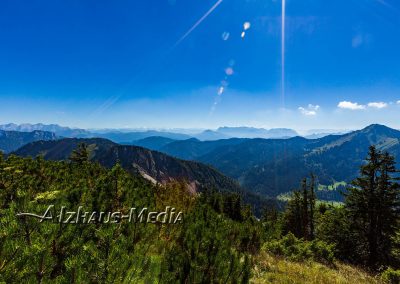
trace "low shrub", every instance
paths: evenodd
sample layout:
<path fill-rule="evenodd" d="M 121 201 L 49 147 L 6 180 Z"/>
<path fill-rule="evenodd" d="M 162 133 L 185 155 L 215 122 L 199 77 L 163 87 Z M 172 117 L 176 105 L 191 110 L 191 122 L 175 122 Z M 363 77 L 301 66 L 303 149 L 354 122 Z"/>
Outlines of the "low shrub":
<path fill-rule="evenodd" d="M 332 263 L 334 259 L 334 245 L 326 243 L 327 242 L 317 240 L 309 241 L 305 241 L 301 239 L 296 238 L 291 232 L 281 239 L 268 242 L 264 244 L 263 249 L 270 253 L 278 256 L 282 256 L 292 261 L 303 261 L 310 260 L 327 263 Z"/>
<path fill-rule="evenodd" d="M 382 280 L 387 283 L 396 284 L 400 283 L 400 270 L 395 270 L 391 268 L 389 268 L 383 272 L 381 276 Z"/>

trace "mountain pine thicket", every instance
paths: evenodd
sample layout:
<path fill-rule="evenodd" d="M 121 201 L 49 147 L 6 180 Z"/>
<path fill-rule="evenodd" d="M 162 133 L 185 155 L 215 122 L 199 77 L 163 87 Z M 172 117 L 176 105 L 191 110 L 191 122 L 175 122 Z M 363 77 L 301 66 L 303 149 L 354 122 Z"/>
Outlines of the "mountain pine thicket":
<path fill-rule="evenodd" d="M 212 188 L 206 189 L 198 193 L 189 193 L 185 183 L 172 182 L 164 186 L 153 184 L 141 177 L 127 172 L 118 163 L 109 169 L 90 161 L 87 147 L 82 145 L 72 153 L 69 161 L 48 161 L 39 156 L 34 159 L 0 155 L 0 283 L 231 283 L 282 283 L 287 275 L 271 273 L 285 260 L 305 266 L 318 263 L 339 271 L 344 263 L 349 263 L 363 268 L 373 274 L 380 274 L 385 281 L 396 283 L 400 280 L 400 269 L 399 185 L 393 157 L 372 147 L 358 177 L 347 190 L 344 204 L 336 206 L 316 201 L 317 177 L 312 174 L 302 180 L 299 190 L 294 191 L 283 213 L 272 207 L 266 208 L 261 219 L 254 218 L 251 208 L 244 204 L 240 196 L 233 193 L 223 193 Z M 17 217 L 18 212 L 44 213 L 50 204 L 57 208 L 64 206 L 70 210 L 83 206 L 85 211 L 126 212 L 132 207 L 153 209 L 159 212 L 170 206 L 184 213 L 183 222 L 175 224 L 119 222 L 115 223 L 65 224 L 42 221 L 26 216 Z"/>
<path fill-rule="evenodd" d="M 163 187 L 154 185 L 140 177 L 129 174 L 118 163 L 112 169 L 106 169 L 96 163 L 91 163 L 84 159 L 85 146 L 81 146 L 74 154 L 70 161 L 47 161 L 40 157 L 33 159 L 10 156 L 6 159 L 0 158 L 0 282 L 13 283 L 136 283 L 140 280 L 146 282 L 174 283 L 183 280 L 192 283 L 225 281 L 229 282 L 246 283 L 249 279 L 254 255 L 259 248 L 253 240 L 261 238 L 261 229 L 252 215 L 241 214 L 241 206 L 226 207 L 224 196 L 217 193 L 210 193 L 196 197 L 188 193 L 184 184 L 173 183 Z M 16 214 L 20 212 L 29 212 L 42 215 L 51 203 L 56 209 L 64 206 L 70 210 L 83 206 L 86 211 L 107 212 L 126 211 L 132 207 L 145 207 L 161 212 L 169 205 L 184 213 L 184 224 L 158 224 L 120 222 L 116 224 L 106 224 L 98 222 L 91 224 L 59 224 L 24 216 L 17 218 Z M 214 211 L 211 207 L 210 199 L 219 199 L 221 204 L 220 211 Z M 236 221 L 228 216 L 235 216 Z"/>

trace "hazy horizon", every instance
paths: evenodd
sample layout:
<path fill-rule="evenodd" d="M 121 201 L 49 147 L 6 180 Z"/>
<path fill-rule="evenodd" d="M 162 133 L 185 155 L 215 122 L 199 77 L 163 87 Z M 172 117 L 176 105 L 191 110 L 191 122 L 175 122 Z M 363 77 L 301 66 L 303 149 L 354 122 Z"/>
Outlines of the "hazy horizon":
<path fill-rule="evenodd" d="M 66 127 L 72 129 L 79 129 L 84 130 L 95 133 L 103 133 L 116 131 L 121 132 L 140 132 L 151 131 L 168 132 L 192 135 L 200 134 L 201 132 L 210 130 L 212 131 L 216 131 L 220 128 L 225 128 L 223 127 L 232 128 L 249 128 L 269 130 L 274 129 L 287 129 L 296 131 L 299 135 L 326 134 L 331 134 L 344 133 L 364 129 L 372 124 L 365 125 L 359 128 L 340 128 L 336 129 L 330 128 L 301 128 L 279 127 L 273 127 L 269 128 L 261 127 L 255 127 L 247 125 L 223 125 L 216 128 L 182 128 L 178 127 L 174 128 L 150 127 L 145 127 L 105 128 L 87 128 L 68 125 L 60 125 L 56 123 L 45 123 L 39 122 L 35 123 L 27 122 L 23 123 L 7 122 L 0 122 L 0 126 L 11 124 L 14 124 L 18 126 L 31 126 L 40 124 L 45 126 L 56 125 L 62 127 Z M 388 127 L 393 129 L 400 130 L 400 129 L 392 126 L 383 124 Z M 371 123 L 374 124 L 380 124 L 378 123 Z"/>

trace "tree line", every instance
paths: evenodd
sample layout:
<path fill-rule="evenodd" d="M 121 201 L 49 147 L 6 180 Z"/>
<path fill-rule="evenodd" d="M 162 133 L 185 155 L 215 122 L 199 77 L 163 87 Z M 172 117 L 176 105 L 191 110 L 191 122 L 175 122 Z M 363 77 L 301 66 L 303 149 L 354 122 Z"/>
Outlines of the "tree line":
<path fill-rule="evenodd" d="M 293 192 L 292 197 L 283 216 L 283 233 L 292 232 L 296 237 L 306 240 L 312 240 L 316 238 L 335 245 L 336 255 L 339 259 L 363 266 L 372 271 L 378 271 L 390 267 L 398 267 L 400 261 L 398 251 L 399 246 L 400 197 L 399 175 L 395 167 L 395 161 L 393 156 L 377 150 L 375 146 L 371 146 L 365 164 L 361 165 L 359 175 L 343 193 L 345 200 L 343 206 L 335 206 L 322 203 L 317 206 L 315 196 L 316 178 L 313 174 L 309 179 L 304 179 L 301 184 L 301 189 Z"/>

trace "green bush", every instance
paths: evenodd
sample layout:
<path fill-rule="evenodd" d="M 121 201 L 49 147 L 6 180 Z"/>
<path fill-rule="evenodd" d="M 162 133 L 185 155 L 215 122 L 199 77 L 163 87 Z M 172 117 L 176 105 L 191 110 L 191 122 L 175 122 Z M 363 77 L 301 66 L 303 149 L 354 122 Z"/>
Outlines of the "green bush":
<path fill-rule="evenodd" d="M 290 260 L 295 261 L 300 261 L 311 260 L 315 261 L 328 263 L 332 263 L 334 259 L 334 246 L 323 241 L 313 240 L 315 241 L 305 241 L 301 239 L 296 238 L 291 232 L 281 239 L 268 242 L 264 244 L 263 249 L 268 252 L 278 256 L 282 256 Z"/>
<path fill-rule="evenodd" d="M 400 283 L 400 270 L 395 270 L 391 268 L 389 268 L 383 272 L 381 276 L 381 277 L 384 282 L 396 284 Z"/>

